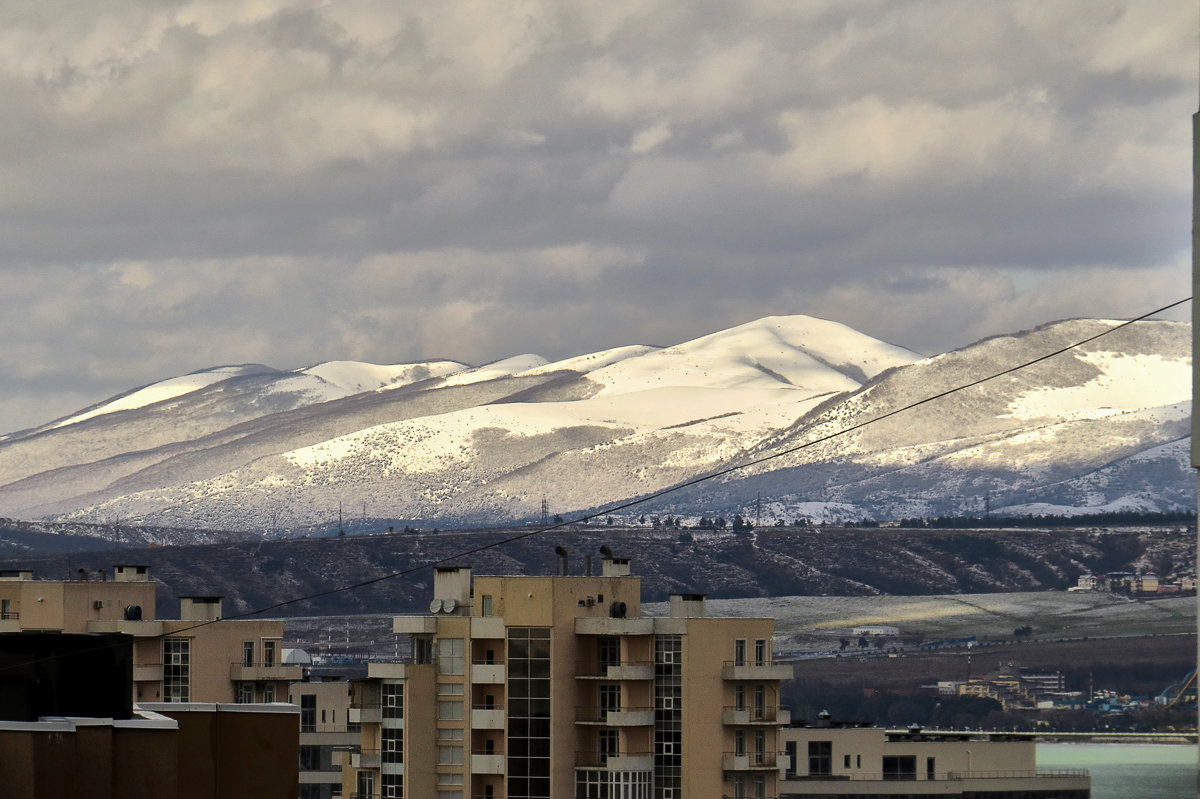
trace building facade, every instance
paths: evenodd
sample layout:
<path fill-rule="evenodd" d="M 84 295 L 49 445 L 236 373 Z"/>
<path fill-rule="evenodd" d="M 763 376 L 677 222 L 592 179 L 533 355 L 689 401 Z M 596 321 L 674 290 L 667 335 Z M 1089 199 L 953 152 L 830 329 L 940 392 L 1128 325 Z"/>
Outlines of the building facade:
<path fill-rule="evenodd" d="M 627 559 L 605 558 L 600 576 L 475 577 L 465 568 L 436 569 L 431 615 L 395 618 L 394 630 L 411 638 L 410 662 L 371 664 L 368 679 L 355 682 L 352 717 L 361 724 L 361 751 L 349 757 L 343 772 L 344 797 L 479 799 L 720 799 L 724 797 L 776 797 L 783 767 L 779 730 L 790 719 L 779 707 L 779 687 L 792 668 L 771 663 L 772 619 L 708 618 L 703 595 L 672 595 L 668 617 L 646 617 L 640 613 L 640 579 L 631 575 Z"/>
<path fill-rule="evenodd" d="M 111 574 L 85 575 L 73 580 L 35 580 L 31 571 L 0 571 L 0 633 L 42 632 L 51 633 L 120 633 L 133 637 L 133 702 L 286 703 L 289 683 L 302 679 L 302 666 L 282 662 L 283 622 L 276 620 L 234 620 L 211 624 L 222 617 L 221 597 L 181 597 L 179 619 L 155 619 L 157 587 L 145 565 L 115 565 Z"/>

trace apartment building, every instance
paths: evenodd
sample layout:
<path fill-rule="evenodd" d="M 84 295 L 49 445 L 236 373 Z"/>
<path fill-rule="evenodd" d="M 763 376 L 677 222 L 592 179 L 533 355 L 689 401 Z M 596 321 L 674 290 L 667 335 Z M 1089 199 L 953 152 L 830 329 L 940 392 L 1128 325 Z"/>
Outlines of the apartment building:
<path fill-rule="evenodd" d="M 179 619 L 155 619 L 157 587 L 145 565 L 114 565 L 112 573 L 80 573 L 75 580 L 36 580 L 31 571 L 0 571 L 0 633 L 35 632 L 62 633 L 122 633 L 133 637 L 133 701 L 142 702 L 270 703 L 287 701 L 289 683 L 302 678 L 302 666 L 282 662 L 283 622 L 268 620 L 236 620 L 204 625 L 222 617 L 222 599 L 210 596 L 181 597 Z"/>
<path fill-rule="evenodd" d="M 316 677 L 291 684 L 288 700 L 299 708 L 299 799 L 332 799 L 342 796 L 342 777 L 339 753 L 358 750 L 361 735 L 358 722 L 350 719 L 351 682 L 334 676 Z"/>
<path fill-rule="evenodd" d="M 926 731 L 914 727 L 906 731 L 891 731 L 865 724 L 834 722 L 824 713 L 815 726 L 788 726 L 780 734 L 789 763 L 779 787 L 780 799 L 817 799 L 821 797 L 871 797 L 875 799 L 913 799 L 933 796 L 998 799 L 1089 799 L 1090 779 L 1085 772 L 1075 770 L 1039 771 L 1036 766 L 1036 742 L 1034 736 L 1018 734 Z"/>
<path fill-rule="evenodd" d="M 360 752 L 347 758 L 343 771 L 344 797 L 523 799 L 572 796 L 582 799 L 718 799 L 734 796 L 777 797 L 779 776 L 788 763 L 780 755 L 779 730 L 790 718 L 779 707 L 779 687 L 792 668 L 771 663 L 772 619 L 709 618 L 703 595 L 672 595 L 669 616 L 651 617 L 641 615 L 641 580 L 631 574 L 628 559 L 606 557 L 599 576 L 566 576 L 565 556 L 558 576 L 472 576 L 469 568 L 437 568 L 429 615 L 395 618 L 393 631 L 410 637 L 413 657 L 408 662 L 371 664 L 368 679 L 355 682 L 351 711 L 362 732 Z"/>

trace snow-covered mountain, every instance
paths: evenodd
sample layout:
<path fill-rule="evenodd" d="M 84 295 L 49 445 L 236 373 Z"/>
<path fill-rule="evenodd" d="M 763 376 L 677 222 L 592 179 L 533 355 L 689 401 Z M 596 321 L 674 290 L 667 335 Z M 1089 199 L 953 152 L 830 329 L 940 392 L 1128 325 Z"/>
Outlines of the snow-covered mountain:
<path fill-rule="evenodd" d="M 383 366 L 339 361 L 288 372 L 258 365 L 216 368 L 142 387 L 63 419 L 0 440 L 0 517 L 252 530 L 273 534 L 335 522 L 339 515 L 426 525 L 494 523 L 537 518 L 544 498 L 552 513 L 567 516 L 637 498 L 752 459 L 761 461 L 629 512 L 700 516 L 760 510 L 772 518 L 859 519 L 983 512 L 1079 512 L 1116 509 L 1167 510 L 1195 507 L 1195 487 L 1186 456 L 1190 403 L 1190 326 L 1143 321 L 1040 364 L 898 413 L 901 408 L 1117 326 L 1114 321 L 1074 320 L 997 338 L 928 359 L 831 321 L 795 316 L 770 317 L 667 348 L 628 346 L 551 363 L 531 353 L 476 367 L 449 361 Z"/>

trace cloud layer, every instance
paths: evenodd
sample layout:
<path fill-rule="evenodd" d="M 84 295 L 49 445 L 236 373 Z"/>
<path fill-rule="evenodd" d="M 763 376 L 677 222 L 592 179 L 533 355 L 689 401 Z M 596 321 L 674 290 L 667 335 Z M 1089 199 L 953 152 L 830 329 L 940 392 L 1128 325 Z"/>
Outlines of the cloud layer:
<path fill-rule="evenodd" d="M 640 0 L 609 3 L 289 1 L 71 4 L 48 1 L 0 11 L 0 91 L 6 99 L 0 142 L 1 426 L 8 431 L 48 420 L 129 387 L 218 363 L 260 361 L 287 368 L 335 358 L 388 362 L 437 357 L 479 362 L 529 350 L 554 358 L 632 342 L 668 344 L 768 314 L 805 313 L 831 318 L 897 344 L 931 352 L 1062 317 L 1133 315 L 1189 294 L 1190 116 L 1197 108 L 1197 8 L 1174 0 L 950 3 L 933 0 L 729 4 Z"/>

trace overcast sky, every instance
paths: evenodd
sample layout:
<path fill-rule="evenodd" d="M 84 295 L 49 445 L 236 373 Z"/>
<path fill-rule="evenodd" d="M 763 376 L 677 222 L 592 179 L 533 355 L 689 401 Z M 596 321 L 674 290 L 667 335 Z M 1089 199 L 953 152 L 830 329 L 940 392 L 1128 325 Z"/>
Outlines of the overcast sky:
<path fill-rule="evenodd" d="M 803 313 L 834 319 L 881 339 L 929 354 L 1072 315 L 1130 317 L 1190 294 L 1191 115 L 1198 107 L 1197 3 L 1186 0 L 1001 0 L 659 1 L 234 0 L 223 2 L 17 0 L 0 8 L 0 309 L 0 432 L 41 423 L 135 386 L 218 364 L 257 362 L 288 369 L 339 358 L 387 363 L 445 357 L 476 364 L 527 351 L 556 358 L 632 343 L 671 344 L 767 315 Z"/>

